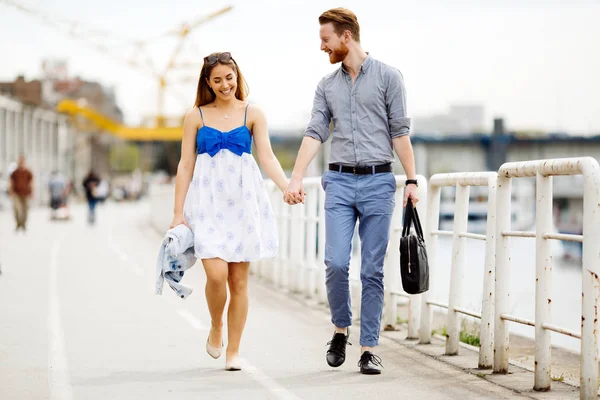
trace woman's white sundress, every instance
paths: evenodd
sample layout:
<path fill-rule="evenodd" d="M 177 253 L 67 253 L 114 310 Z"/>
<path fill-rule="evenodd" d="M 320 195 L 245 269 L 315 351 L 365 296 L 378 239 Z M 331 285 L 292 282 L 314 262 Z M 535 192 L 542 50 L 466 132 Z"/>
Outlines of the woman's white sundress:
<path fill-rule="evenodd" d="M 278 237 L 276 223 L 261 173 L 251 152 L 252 135 L 246 124 L 247 106 L 243 125 L 225 133 L 205 125 L 198 130 L 196 138 L 197 155 L 193 177 L 184 204 L 184 215 L 194 234 L 194 244 L 195 256 L 200 259 L 219 258 L 229 262 L 248 262 L 276 256 L 278 248 Z"/>

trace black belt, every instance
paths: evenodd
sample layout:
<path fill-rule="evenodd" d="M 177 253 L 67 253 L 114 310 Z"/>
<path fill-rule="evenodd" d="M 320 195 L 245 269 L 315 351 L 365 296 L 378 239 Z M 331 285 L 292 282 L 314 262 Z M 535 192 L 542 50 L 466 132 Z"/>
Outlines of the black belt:
<path fill-rule="evenodd" d="M 329 170 L 334 171 L 346 173 L 351 173 L 357 175 L 372 174 L 379 173 L 392 172 L 393 170 L 391 162 L 386 164 L 377 165 L 371 166 L 345 166 L 338 164 L 329 164 Z"/>

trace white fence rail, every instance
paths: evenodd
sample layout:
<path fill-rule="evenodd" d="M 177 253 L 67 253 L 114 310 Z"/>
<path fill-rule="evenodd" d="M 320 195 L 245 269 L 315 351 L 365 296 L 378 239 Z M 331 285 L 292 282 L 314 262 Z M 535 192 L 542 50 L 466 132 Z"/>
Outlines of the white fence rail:
<path fill-rule="evenodd" d="M 320 178 L 315 177 L 304 179 L 304 187 L 307 194 L 305 204 L 290 206 L 286 204 L 280 191 L 271 181 L 267 182 L 267 187 L 277 223 L 279 232 L 279 250 L 276 258 L 263 260 L 252 265 L 252 272 L 259 276 L 271 281 L 277 287 L 302 294 L 309 298 L 315 298 L 321 301 L 326 301 L 325 282 L 324 272 L 319 266 L 324 256 L 324 216 L 323 212 L 324 200 L 324 193 L 320 186 Z"/>
<path fill-rule="evenodd" d="M 595 158 L 575 158 L 506 163 L 499 169 L 497 198 L 495 326 L 495 347 L 494 372 L 507 373 L 509 361 L 509 335 L 506 321 L 510 321 L 535 326 L 535 376 L 534 389 L 542 391 L 551 389 L 551 331 L 581 338 L 580 399 L 596 399 L 598 388 L 598 312 L 600 293 L 600 253 L 596 250 L 600 240 L 600 168 Z M 552 262 L 550 244 L 551 239 L 583 241 L 582 319 L 581 334 L 552 325 L 551 306 L 552 302 L 551 285 Z M 536 237 L 536 292 L 535 321 L 529 321 L 510 315 L 510 297 L 509 281 L 511 272 L 509 246 L 510 237 Z M 552 234 L 552 175 L 580 175 L 584 176 L 583 237 Z M 536 232 L 511 232 L 511 180 L 520 177 L 536 177 Z"/>
<path fill-rule="evenodd" d="M 497 172 L 480 172 L 478 173 L 455 173 L 434 175 L 429 179 L 428 198 L 428 208 L 425 232 L 430 267 L 435 265 L 437 253 L 437 238 L 441 235 L 453 236 L 449 297 L 447 304 L 432 301 L 430 291 L 422 295 L 422 313 L 419 339 L 421 343 L 431 343 L 431 333 L 432 305 L 448 309 L 447 324 L 446 355 L 457 355 L 459 350 L 459 313 L 481 319 L 479 364 L 479 368 L 491 368 L 493 358 L 493 321 L 495 232 L 496 192 Z M 465 270 L 465 250 L 467 238 L 486 241 L 482 304 L 481 313 L 460 308 Z M 480 235 L 467 232 L 469 197 L 470 186 L 488 186 L 488 207 L 486 235 Z M 453 231 L 438 231 L 441 190 L 443 186 L 454 186 L 456 190 Z"/>
<path fill-rule="evenodd" d="M 325 193 L 321 187 L 320 176 L 304 179 L 304 188 L 307 193 L 306 204 L 290 206 L 283 202 L 281 193 L 271 181 L 267 183 L 271 201 L 278 223 L 280 242 L 279 252 L 275 259 L 266 260 L 253 264 L 252 271 L 259 276 L 268 278 L 275 286 L 298 293 L 322 303 L 327 303 L 325 284 L 325 268 L 324 264 L 325 240 L 324 211 Z M 412 296 L 402 290 L 399 275 L 399 242 L 402 229 L 404 185 L 407 176 L 399 175 L 395 177 L 398 190 L 395 195 L 396 206 L 392 218 L 390 238 L 384 266 L 385 305 L 383 325 L 388 329 L 393 328 L 397 321 L 397 307 L 401 297 L 407 298 L 409 305 L 409 338 L 418 338 L 420 311 L 420 295 Z M 350 290 L 352 299 L 353 311 L 356 315 L 360 315 L 360 246 L 353 246 L 353 253 L 350 268 Z M 418 209 L 425 209 L 427 186 L 426 178 L 418 175 L 420 200 Z M 358 238 L 355 234 L 355 244 Z"/>

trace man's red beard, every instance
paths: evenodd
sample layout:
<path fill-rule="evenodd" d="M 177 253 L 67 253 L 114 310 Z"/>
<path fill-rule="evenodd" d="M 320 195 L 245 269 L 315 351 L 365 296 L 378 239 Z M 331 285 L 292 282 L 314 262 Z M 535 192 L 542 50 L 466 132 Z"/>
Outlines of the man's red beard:
<path fill-rule="evenodd" d="M 348 48 L 344 43 L 340 43 L 340 47 L 332 51 L 330 55 L 330 60 L 331 64 L 335 64 L 339 62 L 342 62 L 348 54 L 349 53 L 349 49 Z"/>

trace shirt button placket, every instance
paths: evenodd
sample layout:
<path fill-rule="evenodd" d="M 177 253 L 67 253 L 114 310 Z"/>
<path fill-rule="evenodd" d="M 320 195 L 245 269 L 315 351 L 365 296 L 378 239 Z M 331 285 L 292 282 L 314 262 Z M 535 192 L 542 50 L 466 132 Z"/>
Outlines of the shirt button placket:
<path fill-rule="evenodd" d="M 351 93 L 351 124 L 353 141 L 355 156 L 355 165 L 359 164 L 360 157 L 358 148 L 357 131 L 358 123 L 356 115 L 356 91 L 355 93 L 356 81 L 354 87 Z"/>

